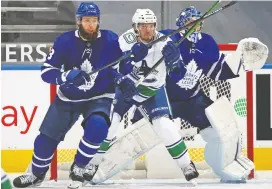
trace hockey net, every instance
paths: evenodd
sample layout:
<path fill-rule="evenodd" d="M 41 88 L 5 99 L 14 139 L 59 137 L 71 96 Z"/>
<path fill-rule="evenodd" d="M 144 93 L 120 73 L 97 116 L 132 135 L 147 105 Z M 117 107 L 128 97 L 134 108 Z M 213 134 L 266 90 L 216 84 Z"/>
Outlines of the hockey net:
<path fill-rule="evenodd" d="M 250 139 L 252 131 L 251 119 L 249 114 L 251 114 L 252 101 L 250 93 L 252 89 L 252 85 L 250 77 L 252 72 L 249 72 L 241 77 L 225 81 L 215 81 L 207 77 L 202 77 L 200 82 L 201 88 L 207 96 L 214 100 L 222 96 L 226 96 L 231 102 L 235 110 L 239 126 L 243 136 L 243 153 L 252 160 L 253 155 L 253 146 Z M 74 158 L 78 145 L 83 133 L 79 120 L 67 135 L 64 141 L 59 146 L 51 165 L 50 172 L 50 179 L 59 179 L 63 177 L 67 178 L 69 168 Z M 198 133 L 198 129 L 185 120 L 177 119 L 174 121 L 181 130 L 182 136 L 187 146 L 191 158 L 195 163 L 198 170 L 203 170 L 203 175 L 212 172 L 204 160 L 204 152 L 205 142 L 203 141 Z M 166 156 L 167 152 L 162 146 L 161 148 L 155 149 L 150 153 L 138 159 L 134 164 L 127 168 L 127 169 L 131 171 L 136 169 L 144 172 L 144 176 L 140 176 L 140 178 L 177 178 L 178 176 L 174 175 L 173 170 L 167 171 L 164 170 L 162 174 L 157 174 L 161 170 L 159 161 L 164 161 L 165 164 L 174 160 Z M 229 53 L 236 50 L 237 46 L 236 44 L 223 44 L 219 46 L 220 52 Z M 131 112 L 127 112 L 122 122 L 122 126 L 121 131 L 131 125 L 130 121 L 132 114 Z M 56 92 L 56 88 L 51 85 L 51 99 L 54 99 Z M 137 177 L 137 175 L 133 174 L 126 178 Z M 121 174 L 126 175 L 124 170 Z M 169 166 L 165 167 L 170 170 Z"/>

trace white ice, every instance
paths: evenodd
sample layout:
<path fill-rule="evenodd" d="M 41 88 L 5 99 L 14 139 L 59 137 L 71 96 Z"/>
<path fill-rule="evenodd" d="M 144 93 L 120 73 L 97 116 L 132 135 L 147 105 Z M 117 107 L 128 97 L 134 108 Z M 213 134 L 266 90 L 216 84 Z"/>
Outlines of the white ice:
<path fill-rule="evenodd" d="M 249 180 L 246 184 L 223 184 L 217 179 L 197 179 L 198 185 L 194 186 L 183 179 L 145 179 L 137 180 L 133 179 L 127 180 L 110 180 L 102 184 L 98 185 L 87 185 L 81 188 L 84 189 L 165 189 L 188 188 L 186 187 L 197 189 L 272 189 L 272 181 L 271 177 L 267 178 Z M 46 181 L 40 186 L 34 189 L 54 188 L 58 188 L 57 189 L 61 188 L 66 189 L 68 185 L 72 182 L 68 180 L 63 180 L 58 182 L 52 181 Z M 12 178 L 14 176 L 11 176 L 11 180 Z"/>
<path fill-rule="evenodd" d="M 98 185 L 88 185 L 82 188 L 85 189 L 89 188 L 96 189 L 174 189 L 179 188 L 179 189 L 188 187 L 196 189 L 272 189 L 272 180 L 251 180 L 244 184 L 224 184 L 220 183 L 217 179 L 198 179 L 198 185 L 194 186 L 184 180 L 174 180 L 170 179 L 164 180 L 159 179 L 153 180 L 143 179 L 145 180 L 131 180 L 117 181 L 109 181 L 104 184 Z M 44 183 L 44 187 L 53 188 L 68 188 L 66 187 L 69 183 L 69 181 L 63 181 L 56 183 Z"/>

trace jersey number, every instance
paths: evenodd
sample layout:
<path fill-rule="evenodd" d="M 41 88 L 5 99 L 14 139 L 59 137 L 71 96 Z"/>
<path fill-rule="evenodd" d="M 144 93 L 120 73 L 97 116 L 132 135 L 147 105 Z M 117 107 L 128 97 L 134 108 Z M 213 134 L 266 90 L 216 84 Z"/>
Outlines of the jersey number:
<path fill-rule="evenodd" d="M 49 53 L 47 58 L 49 61 L 52 57 L 54 53 L 55 52 L 53 48 L 51 48 L 50 53 Z"/>

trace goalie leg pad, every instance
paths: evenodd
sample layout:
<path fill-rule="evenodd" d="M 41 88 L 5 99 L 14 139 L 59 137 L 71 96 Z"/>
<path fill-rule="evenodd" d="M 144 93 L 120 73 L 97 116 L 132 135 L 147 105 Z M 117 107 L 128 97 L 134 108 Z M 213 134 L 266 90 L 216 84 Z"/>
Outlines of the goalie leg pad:
<path fill-rule="evenodd" d="M 134 161 L 143 155 L 157 145 L 162 142 L 161 140 L 152 129 L 152 125 L 144 119 L 142 119 L 134 124 L 134 125 L 128 128 L 123 135 L 118 138 L 104 155 L 102 161 L 99 165 L 98 171 L 96 173 L 92 181 L 93 184 L 97 184 L 102 182 L 114 176 L 121 170 Z"/>
<path fill-rule="evenodd" d="M 212 126 L 201 131 L 200 132 L 201 136 L 207 143 L 205 148 L 204 155 L 206 162 L 210 165 L 214 172 L 216 174 L 224 181 L 243 181 L 248 176 L 250 172 L 254 167 L 253 163 L 242 155 L 241 151 L 242 149 L 240 144 L 241 138 L 240 132 L 237 124 L 232 106 L 226 97 L 221 97 L 205 110 L 205 112 Z"/>
<path fill-rule="evenodd" d="M 216 129 L 210 128 L 208 128 L 201 131 L 200 132 L 200 133 L 202 137 L 207 143 L 205 147 L 204 154 L 205 159 L 207 163 L 213 170 L 215 174 L 219 176 L 222 180 L 226 181 L 230 181 L 243 180 L 244 176 L 243 174 L 241 175 L 243 168 L 235 161 L 235 157 L 237 152 L 237 144 L 238 140 L 234 136 L 232 140 L 228 140 L 224 142 L 221 142 L 219 136 L 215 130 Z"/>

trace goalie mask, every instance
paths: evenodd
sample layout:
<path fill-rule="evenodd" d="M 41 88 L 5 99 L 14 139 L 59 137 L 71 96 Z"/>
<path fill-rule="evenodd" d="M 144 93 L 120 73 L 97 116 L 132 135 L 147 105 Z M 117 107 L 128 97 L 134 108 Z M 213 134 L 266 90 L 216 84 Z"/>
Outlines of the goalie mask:
<path fill-rule="evenodd" d="M 141 41 L 145 42 L 149 42 L 153 40 L 154 39 L 157 23 L 157 18 L 152 10 L 148 9 L 137 9 L 135 13 L 132 18 L 132 21 L 135 32 Z"/>
<path fill-rule="evenodd" d="M 202 16 L 201 12 L 198 11 L 195 7 L 191 6 L 188 8 L 186 8 L 181 11 L 179 15 L 176 19 L 176 26 L 180 27 L 179 28 L 183 27 L 187 24 L 193 21 L 198 19 Z M 200 32 L 203 25 L 203 20 L 193 33 L 188 36 L 188 40 L 194 43 L 197 43 L 199 39 L 200 38 L 199 33 Z M 190 27 L 189 27 L 184 30 L 181 31 L 181 33 L 182 35 L 186 33 Z"/>

